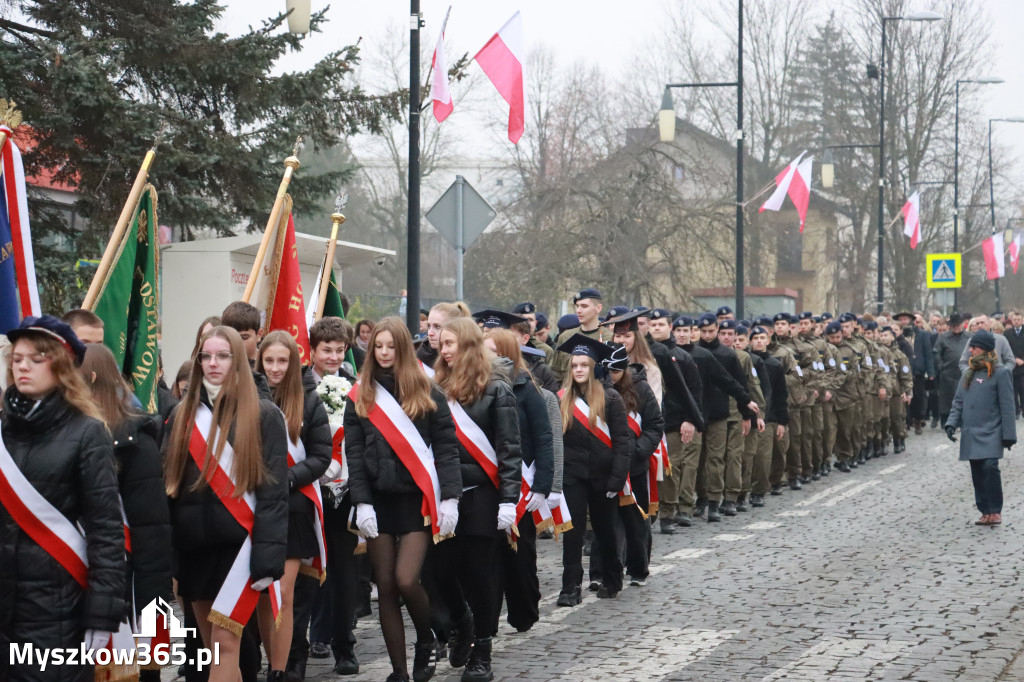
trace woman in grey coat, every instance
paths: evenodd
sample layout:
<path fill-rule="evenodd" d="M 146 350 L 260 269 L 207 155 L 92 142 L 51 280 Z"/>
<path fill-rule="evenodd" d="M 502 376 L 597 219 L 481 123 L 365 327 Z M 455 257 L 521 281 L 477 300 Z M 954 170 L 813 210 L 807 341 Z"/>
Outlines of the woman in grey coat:
<path fill-rule="evenodd" d="M 995 352 L 996 342 L 992 332 L 980 330 L 969 340 L 970 362 L 956 393 L 945 429 L 950 440 L 956 442 L 954 435 L 957 427 L 961 428 L 960 460 L 970 462 L 977 507 L 983 515 L 975 524 L 992 526 L 1001 524 L 1002 490 L 998 463 L 1004 449 L 1010 449 L 1016 442 L 1014 397 L 1011 371 L 1000 364 Z"/>

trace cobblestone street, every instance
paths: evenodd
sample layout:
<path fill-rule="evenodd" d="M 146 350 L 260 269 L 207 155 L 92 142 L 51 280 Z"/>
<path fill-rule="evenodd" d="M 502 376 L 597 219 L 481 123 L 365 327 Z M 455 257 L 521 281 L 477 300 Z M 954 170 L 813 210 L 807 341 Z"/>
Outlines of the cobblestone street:
<path fill-rule="evenodd" d="M 1024 661 L 1015 661 L 1024 639 L 1024 625 L 1017 614 L 1021 598 L 1019 570 L 1024 553 L 1020 537 L 1022 467 L 1016 448 L 1002 464 L 1007 501 L 1002 528 L 977 528 L 968 466 L 957 461 L 957 450 L 938 430 L 926 429 L 926 436 L 909 438 L 907 452 L 874 460 L 848 474 L 835 472 L 801 491 L 767 498 L 767 506 L 714 524 L 700 522 L 671 536 L 656 534 L 652 575 L 645 588 L 626 587 L 617 600 L 599 600 L 590 591 L 576 608 L 555 608 L 560 576 L 560 545 L 548 540 L 538 543 L 543 598 L 541 621 L 530 631 L 519 635 L 504 624 L 495 642 L 495 679 L 566 680 L 921 680 L 970 680 L 974 682 L 1024 679 Z M 361 673 L 352 679 L 384 680 L 390 670 L 375 614 L 360 621 L 357 633 Z M 310 660 L 309 679 L 336 679 L 325 662 Z M 441 663 L 434 680 L 458 680 L 460 673 Z"/>

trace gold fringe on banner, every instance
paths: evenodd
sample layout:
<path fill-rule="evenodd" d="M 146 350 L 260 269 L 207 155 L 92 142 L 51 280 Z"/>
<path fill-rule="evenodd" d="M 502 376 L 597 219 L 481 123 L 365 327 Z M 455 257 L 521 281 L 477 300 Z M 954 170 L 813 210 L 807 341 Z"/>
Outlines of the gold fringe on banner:
<path fill-rule="evenodd" d="M 218 612 L 211 610 L 208 619 L 209 622 L 230 632 L 236 636 L 240 637 L 244 628 L 244 624 L 239 624 L 228 617 Z"/>

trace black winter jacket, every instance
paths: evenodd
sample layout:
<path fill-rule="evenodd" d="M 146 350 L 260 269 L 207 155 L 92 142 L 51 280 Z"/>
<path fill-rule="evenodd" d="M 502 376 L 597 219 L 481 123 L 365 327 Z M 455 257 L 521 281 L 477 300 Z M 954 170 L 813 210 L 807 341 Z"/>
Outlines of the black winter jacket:
<path fill-rule="evenodd" d="M 498 463 L 499 503 L 517 503 L 521 489 L 522 475 L 522 458 L 518 415 L 516 399 L 508 380 L 511 363 L 502 359 L 503 364 L 495 363 L 491 378 L 481 397 L 474 403 L 462 406 L 466 413 L 480 428 L 494 448 Z M 460 466 L 463 487 L 492 484 L 486 472 L 460 442 L 459 446 Z"/>
<path fill-rule="evenodd" d="M 716 339 L 707 344 L 702 340 L 699 345 L 710 352 L 726 371 L 730 375 L 734 378 L 743 392 L 743 397 L 730 394 L 737 402 L 738 409 L 743 420 L 750 420 L 755 415 L 746 407 L 752 399 L 746 389 L 746 377 L 734 350 L 723 345 Z M 728 411 L 728 399 L 725 395 L 720 384 L 713 383 L 711 387 L 712 401 L 725 405 Z"/>
<path fill-rule="evenodd" d="M 534 384 L 528 372 L 520 371 L 516 375 L 512 387 L 516 402 L 520 435 L 522 461 L 526 466 L 535 465 L 534 480 L 531 490 L 540 494 L 547 495 L 551 493 L 554 471 L 554 451 L 552 426 L 547 412 L 546 401 Z"/>
<path fill-rule="evenodd" d="M 553 393 L 557 393 L 561 387 L 560 383 L 544 357 L 535 355 L 526 354 L 522 355 L 530 371 L 540 387 L 547 389 Z"/>
<path fill-rule="evenodd" d="M 438 358 L 438 351 L 434 349 L 429 345 L 429 341 L 425 341 L 416 349 L 416 358 L 426 366 L 433 368 Z"/>
<path fill-rule="evenodd" d="M 683 347 L 694 358 L 699 371 L 704 391 L 703 405 L 706 422 L 725 420 L 729 415 L 729 402 L 730 397 L 745 407 L 751 399 L 743 383 L 727 370 L 713 353 L 702 344 L 690 344 Z M 737 365 L 737 370 L 743 381 L 742 371 L 738 369 L 738 360 L 733 353 L 733 359 Z M 718 344 L 717 340 L 713 343 Z"/>
<path fill-rule="evenodd" d="M 287 431 L 282 412 L 269 400 L 261 399 L 259 403 L 262 455 L 268 476 L 254 491 L 256 502 L 250 573 L 254 580 L 270 577 L 277 579 L 283 575 L 286 556 L 288 518 Z M 246 530 L 236 521 L 208 484 L 196 490 L 190 490 L 202 473 L 189 456 L 177 498 L 170 499 L 173 545 L 179 551 L 194 553 L 205 549 L 242 545 L 247 535 Z M 173 413 L 165 429 L 165 448 L 181 407 L 180 403 Z M 209 407 L 209 399 L 204 385 L 199 396 L 202 402 Z M 233 425 L 228 435 L 228 442 L 233 444 L 235 434 Z"/>
<path fill-rule="evenodd" d="M 159 443 L 162 426 L 157 417 L 146 415 L 132 415 L 114 433 L 114 453 L 116 460 L 118 484 L 129 529 L 131 549 L 128 562 L 126 598 L 130 602 L 134 593 L 134 607 L 138 613 L 155 598 L 160 597 L 172 601 L 171 523 Z"/>
<path fill-rule="evenodd" d="M 677 345 L 672 336 L 663 341 L 653 341 L 651 345 L 652 352 L 659 366 L 665 386 L 663 413 L 666 431 L 678 432 L 684 422 L 693 423 L 699 433 L 705 431 L 705 422 L 702 410 L 702 399 L 700 395 L 703 389 L 700 373 L 691 354 Z"/>
<path fill-rule="evenodd" d="M 312 515 L 314 511 L 313 502 L 300 491 L 301 488 L 317 481 L 324 473 L 332 461 L 333 447 L 332 433 L 325 408 L 316 390 L 317 383 L 312 371 L 305 371 L 302 376 L 303 387 L 305 392 L 302 425 L 300 431 L 300 439 L 305 449 L 306 459 L 288 468 L 287 475 L 289 491 L 289 513 L 299 515 Z"/>
<path fill-rule="evenodd" d="M 767 411 L 767 405 L 770 405 L 773 397 L 771 382 L 763 359 L 748 347 L 748 355 L 750 356 L 759 384 L 766 405 L 765 412 Z M 767 421 L 764 413 L 758 415 Z"/>
<path fill-rule="evenodd" d="M 652 389 L 647 381 L 646 369 L 640 364 L 630 365 L 634 387 L 638 397 L 638 402 L 635 411 L 640 417 L 641 434 L 635 438 L 635 450 L 630 466 L 630 476 L 635 479 L 640 476 L 647 476 L 650 464 L 650 458 L 659 445 L 665 431 L 665 425 L 661 410 Z"/>
<path fill-rule="evenodd" d="M 73 577 L 18 526 L 4 507 L 0 504 L 0 642 L 33 642 L 49 647 L 80 647 L 85 629 L 116 631 L 128 608 L 124 600 L 126 567 L 123 522 L 120 509 L 111 437 L 102 423 L 79 413 L 56 390 L 37 403 L 27 400 L 12 386 L 5 392 L 1 432 L 6 450 L 29 483 L 72 524 L 81 524 L 86 534 L 89 588 L 83 591 Z M 41 677 L 53 680 L 75 679 L 81 671 L 71 674 L 56 667 Z M 15 666 L 11 679 L 39 679 L 30 675 L 35 666 Z"/>
<path fill-rule="evenodd" d="M 625 483 L 627 474 L 633 459 L 635 440 L 627 422 L 625 408 L 620 395 L 609 385 L 605 383 L 605 419 L 610 433 L 612 448 L 608 447 L 577 419 L 571 418 L 563 436 L 564 456 L 563 486 L 588 482 L 592 490 L 607 492 L 620 492 Z"/>
<path fill-rule="evenodd" d="M 398 493 L 417 493 L 419 489 L 408 470 L 385 438 L 367 418 L 358 417 L 352 399 L 347 399 L 344 417 L 346 455 L 349 467 L 350 493 L 352 504 L 373 504 L 375 492 Z M 425 442 L 432 450 L 440 488 L 441 500 L 461 498 L 463 487 L 459 463 L 459 448 L 454 423 L 444 394 L 435 385 L 431 390 L 431 397 L 437 406 L 435 411 L 412 421 Z M 400 396 L 396 396 L 393 374 L 382 371 L 376 380 L 400 402 Z"/>
<path fill-rule="evenodd" d="M 760 358 L 764 364 L 771 388 L 765 418 L 766 423 L 771 422 L 785 426 L 789 424 L 788 411 L 788 390 L 785 377 L 785 369 L 780 361 L 766 352 L 751 352 L 752 358 Z"/>

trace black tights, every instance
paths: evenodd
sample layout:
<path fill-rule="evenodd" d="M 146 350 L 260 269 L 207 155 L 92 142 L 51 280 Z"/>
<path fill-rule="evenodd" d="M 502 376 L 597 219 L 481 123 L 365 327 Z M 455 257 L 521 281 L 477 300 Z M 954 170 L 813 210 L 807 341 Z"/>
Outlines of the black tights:
<path fill-rule="evenodd" d="M 429 603 L 426 592 L 420 582 L 420 575 L 430 538 L 429 532 L 423 531 L 398 536 L 383 534 L 367 541 L 367 547 L 378 589 L 378 608 L 381 628 L 394 672 L 408 673 L 404 623 L 402 618 L 399 596 L 403 600 L 411 618 L 419 642 L 432 642 L 433 634 L 430 625 Z"/>

